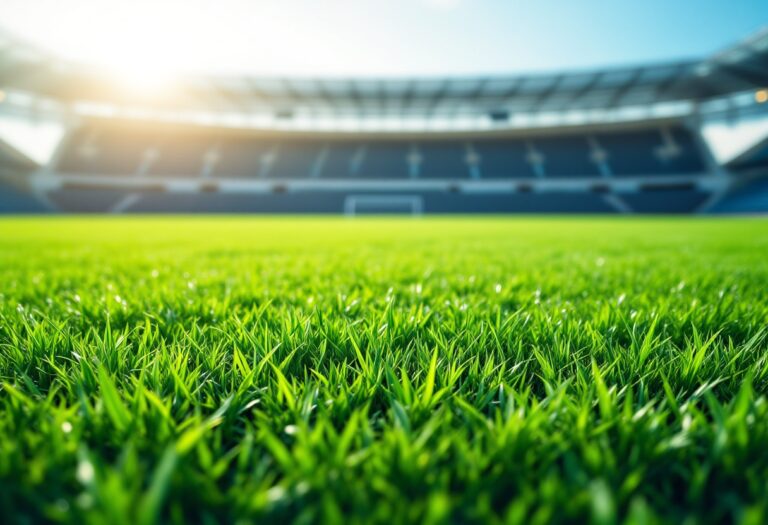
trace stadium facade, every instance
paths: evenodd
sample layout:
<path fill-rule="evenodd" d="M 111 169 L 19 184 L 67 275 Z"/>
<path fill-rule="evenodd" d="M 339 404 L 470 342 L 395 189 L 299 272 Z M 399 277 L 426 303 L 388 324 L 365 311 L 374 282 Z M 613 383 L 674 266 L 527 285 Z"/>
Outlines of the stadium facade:
<path fill-rule="evenodd" d="M 40 165 L 7 143 L 0 143 L 0 212 L 131 212 L 334 213 L 744 213 L 768 211 L 768 141 L 760 143 L 724 166 L 716 161 L 701 133 L 703 124 L 714 119 L 736 120 L 768 115 L 768 31 L 764 31 L 733 47 L 703 60 L 579 72 L 480 78 L 360 79 L 294 79 L 187 77 L 154 94 L 116 87 L 108 75 L 58 59 L 7 36 L 0 45 L 0 112 L 20 118 L 59 122 L 66 131 L 50 160 Z"/>

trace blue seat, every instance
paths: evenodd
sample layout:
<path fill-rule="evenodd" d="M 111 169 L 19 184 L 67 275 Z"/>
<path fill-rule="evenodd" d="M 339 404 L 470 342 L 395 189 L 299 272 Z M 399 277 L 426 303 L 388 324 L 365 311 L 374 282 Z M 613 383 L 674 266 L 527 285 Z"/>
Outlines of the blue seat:
<path fill-rule="evenodd" d="M 564 137 L 542 138 L 533 141 L 537 151 L 544 156 L 544 171 L 547 177 L 593 177 L 600 176 L 599 168 L 592 160 L 590 146 L 585 136 L 576 136 L 572 137 Z"/>
<path fill-rule="evenodd" d="M 639 213 L 650 213 L 667 214 L 690 213 L 694 211 L 703 204 L 709 194 L 701 191 L 690 189 L 667 189 L 665 190 L 641 191 L 637 192 L 621 194 L 621 197 L 634 212 Z"/>
<path fill-rule="evenodd" d="M 511 140 L 485 139 L 472 142 L 474 150 L 478 156 L 479 164 L 479 171 L 482 179 L 509 179 L 532 178 L 536 175 L 527 159 L 528 152 L 524 141 Z"/>
<path fill-rule="evenodd" d="M 468 179 L 470 175 L 470 170 L 466 160 L 466 149 L 464 143 L 457 141 L 432 141 L 418 143 L 417 150 L 421 159 L 418 178 L 433 179 Z"/>

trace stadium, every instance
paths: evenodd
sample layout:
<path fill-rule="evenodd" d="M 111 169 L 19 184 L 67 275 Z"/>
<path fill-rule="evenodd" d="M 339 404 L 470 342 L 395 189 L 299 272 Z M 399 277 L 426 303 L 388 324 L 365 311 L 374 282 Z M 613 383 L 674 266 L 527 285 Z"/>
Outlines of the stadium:
<path fill-rule="evenodd" d="M 717 163 L 701 130 L 712 121 L 753 119 L 767 113 L 768 33 L 764 30 L 737 45 L 700 60 L 549 74 L 473 78 L 331 79 L 220 77 L 183 78 L 161 96 L 117 95 L 97 72 L 65 63 L 9 39 L 4 46 L 2 86 L 6 95 L 2 110 L 31 119 L 46 118 L 61 124 L 65 132 L 50 159 L 42 166 L 4 144 L 4 212 L 202 213 L 402 213 L 753 213 L 766 211 L 765 142 L 724 164 Z"/>
<path fill-rule="evenodd" d="M 70 0 L 4 0 L 0 21 L 0 522 L 12 524 L 494 524 L 768 524 L 768 8 L 764 0 L 645 2 L 446 0 L 215 0 Z"/>

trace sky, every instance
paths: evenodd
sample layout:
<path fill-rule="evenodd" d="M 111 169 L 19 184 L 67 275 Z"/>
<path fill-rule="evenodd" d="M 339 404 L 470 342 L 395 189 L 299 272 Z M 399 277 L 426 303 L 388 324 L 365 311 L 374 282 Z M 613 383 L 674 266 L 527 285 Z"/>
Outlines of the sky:
<path fill-rule="evenodd" d="M 416 76 L 517 73 L 586 68 L 706 56 L 738 41 L 768 24 L 768 0 L 153 0 L 1 0 L 0 27 L 73 60 L 101 65 L 131 75 L 194 73 L 319 76 Z"/>

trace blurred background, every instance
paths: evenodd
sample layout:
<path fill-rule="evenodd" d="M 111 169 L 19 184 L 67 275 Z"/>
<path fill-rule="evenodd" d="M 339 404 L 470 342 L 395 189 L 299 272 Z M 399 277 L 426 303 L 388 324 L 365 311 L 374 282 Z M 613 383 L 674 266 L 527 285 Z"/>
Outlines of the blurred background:
<path fill-rule="evenodd" d="M 768 1 L 644 1 L 361 0 L 166 1 L 154 2 L 4 0 L 0 23 L 0 213 L 245 213 L 412 214 L 435 213 L 765 213 L 768 209 Z"/>

